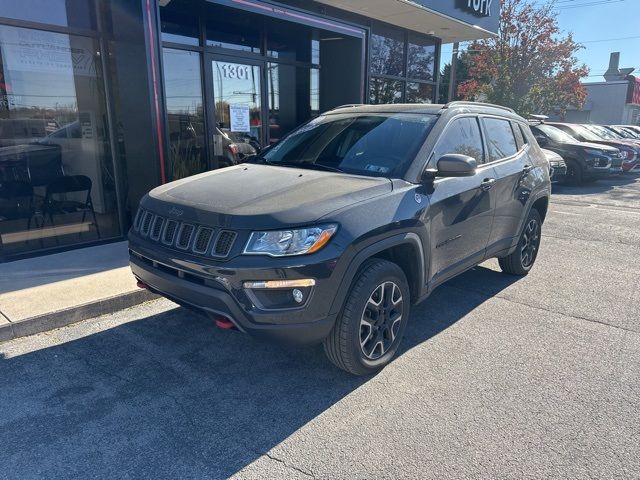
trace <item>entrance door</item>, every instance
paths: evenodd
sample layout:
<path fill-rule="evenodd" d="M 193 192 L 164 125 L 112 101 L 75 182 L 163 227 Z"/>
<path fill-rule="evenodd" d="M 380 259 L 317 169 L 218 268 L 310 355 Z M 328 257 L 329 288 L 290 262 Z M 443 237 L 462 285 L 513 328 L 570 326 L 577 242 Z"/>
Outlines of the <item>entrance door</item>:
<path fill-rule="evenodd" d="M 213 103 L 208 108 L 212 126 L 211 131 L 213 158 L 213 167 L 223 167 L 240 163 L 247 157 L 258 153 L 266 141 L 263 123 L 263 109 L 262 82 L 264 71 L 263 63 L 234 58 L 217 57 L 211 60 L 211 83 Z"/>

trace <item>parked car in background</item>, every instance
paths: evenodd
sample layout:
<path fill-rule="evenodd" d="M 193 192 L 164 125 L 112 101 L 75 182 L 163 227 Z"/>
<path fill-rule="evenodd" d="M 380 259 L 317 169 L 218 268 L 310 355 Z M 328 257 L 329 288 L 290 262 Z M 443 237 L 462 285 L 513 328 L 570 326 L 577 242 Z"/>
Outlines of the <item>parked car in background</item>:
<path fill-rule="evenodd" d="M 636 147 L 637 151 L 635 157 L 631 160 L 625 160 L 622 165 L 623 172 L 627 172 L 631 171 L 640 164 L 640 140 L 627 137 L 612 130 L 611 128 L 603 126 L 590 124 L 583 125 L 597 135 L 607 140 L 620 141 L 624 142 Z"/>
<path fill-rule="evenodd" d="M 626 139 L 640 141 L 640 133 L 637 133 L 632 130 L 627 129 L 622 127 L 610 126 L 603 125 L 603 127 L 612 132 Z"/>
<path fill-rule="evenodd" d="M 596 143 L 611 146 L 619 149 L 622 154 L 622 158 L 617 158 L 613 159 L 612 166 L 612 171 L 622 172 L 636 165 L 636 160 L 640 159 L 640 147 L 631 142 L 621 139 L 604 138 L 591 130 L 584 125 L 579 124 L 559 123 L 554 122 L 548 124 L 556 127 L 564 131 L 579 141 L 584 142 Z"/>
<path fill-rule="evenodd" d="M 357 375 L 375 373 L 396 355 L 413 305 L 427 298 L 438 285 L 489 258 L 497 257 L 502 271 L 514 275 L 527 275 L 537 258 L 550 196 L 548 164 L 525 121 L 510 109 L 471 102 L 455 102 L 445 105 L 366 105 L 339 107 L 310 121 L 247 164 L 209 172 L 157 187 L 143 198 L 129 234 L 130 265 L 140 284 L 179 303 L 212 315 L 221 328 L 234 328 L 254 335 L 296 343 L 323 343 L 326 355 L 338 367 Z"/>
<path fill-rule="evenodd" d="M 640 126 L 636 125 L 616 125 L 613 127 L 622 128 L 626 130 L 629 131 L 636 133 L 640 138 Z"/>
<path fill-rule="evenodd" d="M 549 170 L 550 180 L 553 182 L 560 181 L 564 181 L 567 171 L 566 164 L 563 159 L 560 155 L 550 150 L 542 149 L 543 152 L 549 163 Z"/>
<path fill-rule="evenodd" d="M 567 184 L 575 186 L 609 176 L 614 159 L 621 163 L 620 149 L 597 143 L 581 142 L 560 129 L 545 123 L 539 123 L 531 126 L 532 132 L 541 147 L 556 153 L 564 159 L 566 166 L 566 173 L 562 181 Z"/>

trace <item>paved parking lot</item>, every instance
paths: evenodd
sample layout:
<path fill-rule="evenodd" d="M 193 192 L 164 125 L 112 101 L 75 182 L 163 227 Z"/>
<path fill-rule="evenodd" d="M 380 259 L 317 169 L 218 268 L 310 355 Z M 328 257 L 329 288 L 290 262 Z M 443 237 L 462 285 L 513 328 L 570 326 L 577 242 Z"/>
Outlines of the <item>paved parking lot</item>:
<path fill-rule="evenodd" d="M 332 367 L 319 348 L 290 350 L 213 328 L 211 322 L 163 300 L 48 333 L 0 344 L 0 478 L 218 478 L 232 476 L 244 478 L 640 478 L 640 177 L 624 177 L 580 188 L 555 188 L 537 266 L 523 280 L 498 273 L 497 262 L 490 261 L 439 288 L 430 299 L 414 309 L 400 357 L 375 378 L 355 378 Z"/>

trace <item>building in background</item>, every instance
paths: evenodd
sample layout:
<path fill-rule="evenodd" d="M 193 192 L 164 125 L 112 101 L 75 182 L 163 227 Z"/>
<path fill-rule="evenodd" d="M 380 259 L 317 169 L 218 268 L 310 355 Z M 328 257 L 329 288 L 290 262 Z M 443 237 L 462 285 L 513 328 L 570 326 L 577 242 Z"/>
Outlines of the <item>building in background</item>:
<path fill-rule="evenodd" d="M 589 123 L 609 125 L 640 125 L 640 78 L 633 75 L 635 68 L 619 68 L 620 52 L 611 53 L 609 68 L 603 76 L 606 81 L 587 83 L 583 84 L 587 90 L 587 95 L 585 106 L 579 110 L 575 109 L 567 111 L 564 120 L 575 123 Z"/>
<path fill-rule="evenodd" d="M 0 261 L 125 237 L 139 199 L 153 187 L 171 180 L 225 166 L 276 141 L 303 122 L 338 105 L 356 103 L 433 102 L 437 93 L 440 44 L 489 37 L 497 32 L 500 1 L 453 0 L 333 0 L 272 2 L 255 0 L 0 0 Z"/>

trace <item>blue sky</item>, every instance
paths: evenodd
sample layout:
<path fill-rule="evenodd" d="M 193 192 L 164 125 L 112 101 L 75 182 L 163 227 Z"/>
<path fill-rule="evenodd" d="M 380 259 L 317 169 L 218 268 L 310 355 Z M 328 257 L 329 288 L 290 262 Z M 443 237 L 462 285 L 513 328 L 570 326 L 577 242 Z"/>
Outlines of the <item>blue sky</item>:
<path fill-rule="evenodd" d="M 603 81 L 602 75 L 608 66 L 610 52 L 621 51 L 621 67 L 636 67 L 635 75 L 640 75 L 640 0 L 558 0 L 557 4 L 560 8 L 558 18 L 560 28 L 565 32 L 573 32 L 575 40 L 584 43 L 585 48 L 579 52 L 578 57 L 581 62 L 586 64 L 591 70 L 590 77 L 584 80 L 589 82 Z M 443 62 L 449 63 L 451 58 L 451 45 L 443 45 L 442 54 Z"/>

